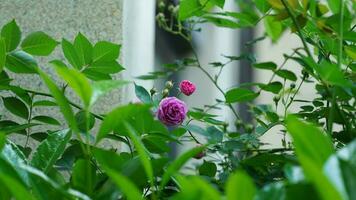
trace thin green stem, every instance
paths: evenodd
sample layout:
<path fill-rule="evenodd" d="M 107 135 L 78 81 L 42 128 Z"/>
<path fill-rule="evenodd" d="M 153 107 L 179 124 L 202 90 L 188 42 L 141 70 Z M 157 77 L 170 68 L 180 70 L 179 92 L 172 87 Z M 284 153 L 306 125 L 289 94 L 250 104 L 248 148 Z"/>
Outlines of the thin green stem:
<path fill-rule="evenodd" d="M 36 91 L 28 89 L 24 89 L 26 92 L 37 95 L 42 96 L 44 96 L 54 98 L 52 95 L 47 93 L 41 92 Z M 78 109 L 82 110 L 83 108 L 75 103 L 68 100 L 68 103 L 72 106 Z M 94 117 L 100 120 L 102 120 L 105 118 L 101 116 L 94 113 L 91 113 Z"/>
<path fill-rule="evenodd" d="M 27 122 L 29 124 L 31 123 L 33 110 L 33 100 L 35 96 L 35 94 L 32 94 L 30 98 L 31 102 L 30 103 L 29 112 L 29 116 Z M 27 130 L 26 137 L 26 141 L 24 147 L 25 148 L 27 147 L 29 140 L 29 139 L 31 132 L 31 128 L 30 126 Z"/>
<path fill-rule="evenodd" d="M 225 94 L 226 95 L 222 88 L 220 87 L 215 79 L 203 68 L 199 60 L 199 58 L 192 44 L 190 43 L 192 50 L 193 54 L 195 57 L 197 61 L 198 65 L 197 67 L 209 78 L 214 85 L 220 92 L 225 98 Z M 241 119 L 237 112 L 236 111 L 233 107 L 231 103 L 227 103 L 227 105 L 231 110 L 237 119 Z"/>
<path fill-rule="evenodd" d="M 339 47 L 338 52 L 337 63 L 340 70 L 342 66 L 342 59 L 343 37 L 343 24 L 344 4 L 344 0 L 340 0 L 340 8 L 339 29 Z M 331 106 L 329 112 L 327 128 L 327 130 L 330 132 L 328 133 L 332 133 L 333 127 L 333 119 L 336 107 L 336 96 L 335 85 L 332 89 L 332 95 Z"/>
<path fill-rule="evenodd" d="M 308 56 L 312 59 L 313 59 L 313 57 L 308 47 L 305 39 L 301 31 L 301 28 L 299 24 L 289 7 L 286 1 L 285 0 L 281 0 L 282 2 L 282 3 L 286 9 L 286 10 L 288 14 L 291 18 L 297 30 L 298 35 L 301 40 L 305 50 Z"/>

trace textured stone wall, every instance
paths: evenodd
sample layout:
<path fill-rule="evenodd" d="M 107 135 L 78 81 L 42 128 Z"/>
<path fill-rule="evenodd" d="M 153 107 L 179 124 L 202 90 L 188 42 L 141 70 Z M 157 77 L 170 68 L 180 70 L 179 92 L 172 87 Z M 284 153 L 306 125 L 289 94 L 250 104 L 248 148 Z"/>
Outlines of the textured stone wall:
<path fill-rule="evenodd" d="M 22 38 L 32 31 L 44 31 L 60 42 L 63 37 L 73 41 L 76 34 L 80 32 L 87 36 L 91 41 L 95 42 L 99 40 L 106 40 L 117 43 L 122 43 L 122 14 L 123 0 L 0 0 L 0 27 L 12 19 L 16 20 L 22 31 Z M 119 89 L 97 103 L 93 110 L 101 112 L 107 111 L 121 102 L 122 97 Z M 11 74 L 12 77 L 21 77 L 16 80 L 18 84 L 22 85 L 35 90 L 46 91 L 46 88 L 36 75 L 17 75 Z M 48 72 L 56 79 L 55 75 L 48 62 L 53 59 L 64 58 L 62 54 L 61 49 L 57 47 L 54 53 L 48 58 L 44 58 L 38 57 L 41 68 Z M 45 112 L 57 118 L 62 119 L 61 115 L 57 109 L 51 108 L 42 109 L 40 110 L 35 110 L 35 114 Z M 74 102 L 81 103 L 69 90 L 69 95 Z M 4 114 L 4 109 L 0 106 L 0 113 Z M 120 78 L 119 74 L 116 78 Z"/>

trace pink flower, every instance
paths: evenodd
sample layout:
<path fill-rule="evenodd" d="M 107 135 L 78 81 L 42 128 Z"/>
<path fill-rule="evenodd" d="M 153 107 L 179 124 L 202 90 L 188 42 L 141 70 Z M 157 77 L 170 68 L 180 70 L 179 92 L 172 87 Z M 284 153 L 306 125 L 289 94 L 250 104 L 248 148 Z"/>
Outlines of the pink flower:
<path fill-rule="evenodd" d="M 168 126 L 173 126 L 181 124 L 184 120 L 186 116 L 188 110 L 186 104 L 182 101 L 174 97 L 167 97 L 163 99 L 162 99 L 160 103 L 158 108 L 157 115 L 158 119 L 163 123 Z"/>
<path fill-rule="evenodd" d="M 182 82 L 181 80 L 180 87 L 180 91 L 186 95 L 189 96 L 194 93 L 194 92 L 196 89 L 196 88 L 195 84 L 187 80 L 183 80 Z"/>

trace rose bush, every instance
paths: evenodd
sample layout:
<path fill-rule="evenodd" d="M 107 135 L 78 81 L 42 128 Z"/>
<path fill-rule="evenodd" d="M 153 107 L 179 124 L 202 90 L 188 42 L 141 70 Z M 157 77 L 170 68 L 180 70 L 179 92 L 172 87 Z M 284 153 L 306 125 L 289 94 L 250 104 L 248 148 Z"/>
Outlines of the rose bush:
<path fill-rule="evenodd" d="M 341 200 L 355 199 L 356 159 L 355 43 L 355 1 L 337 0 L 320 1 L 314 0 L 265 0 L 237 1 L 239 12 L 224 11 L 224 0 L 181 0 L 179 5 L 167 5 L 162 0 L 158 5 L 157 19 L 161 28 L 172 34 L 179 35 L 192 47 L 193 57 L 184 59 L 165 65 L 164 69 L 138 78 L 149 79 L 166 78 L 189 67 L 199 69 L 224 96 L 212 104 L 191 108 L 172 94 L 175 83 L 168 81 L 161 92 L 135 84 L 135 92 L 140 103 L 121 105 L 107 113 L 94 113 L 92 107 L 99 97 L 115 89 L 132 83 L 122 80 L 112 80 L 112 75 L 124 69 L 118 62 L 120 45 L 104 41 L 93 43 L 80 33 L 71 41 L 63 38 L 60 43 L 43 32 L 30 33 L 22 39 L 21 30 L 14 19 L 1 28 L 0 47 L 0 87 L 3 107 L 8 111 L 0 114 L 0 199 L 8 200 L 49 199 L 93 199 L 98 200 L 135 199 L 229 199 L 308 199 Z M 283 55 L 284 61 L 279 65 L 271 61 L 261 61 L 253 55 L 244 52 L 240 55 L 225 55 L 226 62 L 213 62 L 206 66 L 202 65 L 192 43 L 192 33 L 200 31 L 200 25 L 206 23 L 233 29 L 250 28 L 262 23 L 266 33 L 263 37 L 246 42 L 247 47 L 267 38 L 276 43 L 283 33 L 296 35 L 302 44 L 289 55 Z M 269 70 L 272 75 L 267 83 L 253 82 L 225 89 L 219 83 L 221 72 L 227 64 L 242 60 L 248 61 L 255 70 Z M 56 78 L 48 75 L 37 61 L 39 56 L 49 56 L 58 45 L 62 48 L 63 58 L 53 60 L 48 63 L 56 73 Z M 261 142 L 259 138 L 273 129 L 284 136 L 281 142 L 282 148 L 270 148 Z M 17 77 L 27 78 L 28 73 L 42 80 L 47 90 L 32 89 L 17 84 Z M 242 120 L 235 105 L 241 103 L 248 103 L 253 119 L 249 121 Z M 211 111 L 227 107 L 235 116 L 227 122 L 223 121 Z M 315 89 L 315 96 L 308 99 L 298 99 L 303 84 Z M 180 86 L 181 92 L 190 96 L 196 88 L 185 80 Z M 264 93 L 269 93 L 273 95 L 270 101 L 259 105 L 252 101 Z M 63 120 L 48 115 L 45 108 L 58 108 L 63 116 Z M 173 156 L 172 145 L 189 148 Z M 68 91 L 76 94 L 81 101 L 76 103 L 66 95 Z M 287 64 L 301 69 L 299 74 L 286 69 Z M 291 104 L 300 106 L 299 110 L 293 112 L 290 108 Z M 289 142 L 286 138 L 287 134 L 293 139 Z M 57 85 L 54 79 L 63 81 Z M 23 140 L 14 140 L 15 135 Z M 218 70 L 207 70 L 207 66 Z M 29 147 L 29 141 L 35 145 Z"/>

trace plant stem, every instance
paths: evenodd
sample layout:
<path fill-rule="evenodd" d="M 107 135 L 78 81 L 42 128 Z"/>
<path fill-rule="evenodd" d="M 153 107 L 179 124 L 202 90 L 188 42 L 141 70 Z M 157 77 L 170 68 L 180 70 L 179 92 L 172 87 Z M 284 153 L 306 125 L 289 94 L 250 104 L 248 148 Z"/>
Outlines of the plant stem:
<path fill-rule="evenodd" d="M 343 27 L 344 1 L 342 0 L 340 0 L 340 8 L 339 29 L 339 47 L 338 52 L 337 63 L 340 70 L 342 66 L 342 60 L 343 36 Z M 330 133 L 332 133 L 333 127 L 333 119 L 335 111 L 336 103 L 336 96 L 335 85 L 332 89 L 332 95 L 331 106 L 329 112 L 328 120 L 327 129 Z"/>
<path fill-rule="evenodd" d="M 314 60 L 312 55 L 308 47 L 304 37 L 303 36 L 301 30 L 301 28 L 295 17 L 287 4 L 285 0 L 281 0 L 282 3 L 286 9 L 286 10 L 288 14 L 291 18 L 293 22 L 293 23 L 296 27 L 298 35 L 301 40 L 305 50 L 307 54 L 310 58 Z"/>
<path fill-rule="evenodd" d="M 189 43 L 192 49 L 193 54 L 195 57 L 197 61 L 198 65 L 197 67 L 211 80 L 215 87 L 219 90 L 221 94 L 225 97 L 225 93 L 222 88 L 218 85 L 217 81 L 203 68 L 199 60 L 199 58 L 196 51 L 190 41 Z M 227 105 L 231 110 L 237 119 L 241 119 L 237 112 L 236 111 L 233 107 L 231 103 L 226 103 Z"/>
<path fill-rule="evenodd" d="M 33 90 L 28 89 L 24 89 L 26 92 L 37 95 L 42 96 L 44 96 L 54 98 L 51 94 L 46 93 L 42 92 L 38 92 Z M 75 103 L 70 101 L 69 99 L 68 102 L 71 106 L 72 106 L 78 109 L 82 110 L 83 108 Z M 105 118 L 101 116 L 91 112 L 92 115 L 96 118 L 100 120 L 102 120 Z"/>
<path fill-rule="evenodd" d="M 35 96 L 35 94 L 32 94 L 30 98 L 31 102 L 30 101 L 31 105 L 30 103 L 29 113 L 28 122 L 26 123 L 30 124 L 32 119 L 33 107 L 33 100 Z M 30 126 L 27 130 L 26 137 L 26 141 L 24 147 L 25 148 L 27 147 L 29 140 L 29 139 L 31 132 L 31 128 Z"/>

